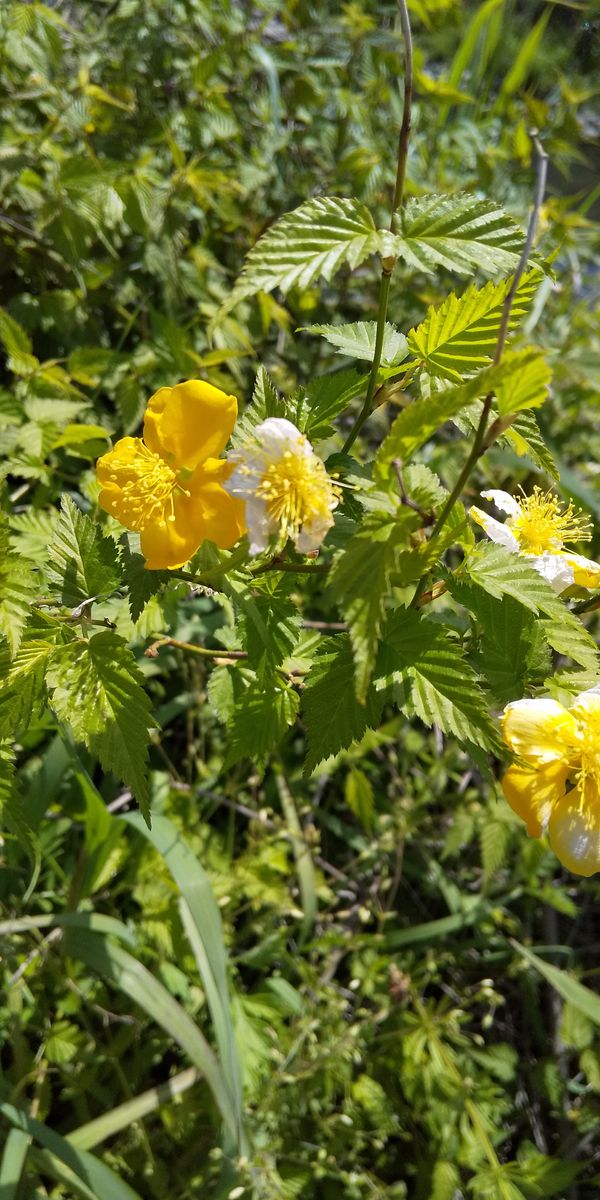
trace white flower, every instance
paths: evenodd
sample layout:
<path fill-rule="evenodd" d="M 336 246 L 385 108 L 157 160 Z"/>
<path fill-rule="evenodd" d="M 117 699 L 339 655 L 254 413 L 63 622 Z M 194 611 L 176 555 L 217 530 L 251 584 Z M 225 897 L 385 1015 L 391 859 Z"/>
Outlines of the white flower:
<path fill-rule="evenodd" d="M 591 537 L 589 521 L 577 513 L 571 502 L 564 508 L 552 493 L 543 493 L 539 487 L 535 487 L 532 494 L 518 499 L 503 491 L 493 489 L 482 492 L 482 498 L 491 500 L 497 508 L 507 514 L 507 520 L 502 524 L 475 506 L 470 508 L 470 515 L 484 530 L 490 539 L 505 546 L 510 551 L 525 557 L 559 594 L 574 585 L 590 588 L 600 587 L 600 566 L 582 556 L 563 550 L 564 542 L 586 540 Z"/>
<path fill-rule="evenodd" d="M 281 545 L 290 537 L 299 553 L 308 554 L 318 550 L 326 534 L 333 524 L 333 512 L 339 501 L 339 490 L 328 476 L 323 463 L 315 454 L 308 439 L 287 419 L 271 417 L 259 424 L 254 431 L 254 443 L 228 453 L 228 461 L 234 465 L 234 470 L 223 486 L 233 496 L 245 501 L 245 514 L 250 543 L 250 555 L 256 555 L 266 550 L 272 537 Z"/>

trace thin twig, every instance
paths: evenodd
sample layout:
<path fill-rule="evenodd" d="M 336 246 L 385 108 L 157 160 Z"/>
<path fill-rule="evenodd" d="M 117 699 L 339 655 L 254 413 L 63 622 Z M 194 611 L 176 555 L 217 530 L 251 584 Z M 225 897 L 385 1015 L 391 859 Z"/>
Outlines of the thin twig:
<path fill-rule="evenodd" d="M 533 203 L 529 218 L 525 241 L 512 284 L 505 301 L 492 364 L 498 366 L 503 352 L 509 325 L 511 309 L 515 294 L 529 258 L 538 222 L 539 214 L 544 195 L 547 173 L 548 157 L 535 131 L 531 133 L 536 157 L 536 184 Z M 477 461 L 507 426 L 497 421 L 486 434 L 494 393 L 490 390 L 485 398 L 471 450 L 455 484 L 433 528 L 429 546 L 437 540 Z M 428 571 L 420 579 L 409 607 L 416 607 L 424 588 Z"/>
<path fill-rule="evenodd" d="M 390 226 L 393 229 L 393 217 L 396 211 L 403 206 L 404 189 L 409 141 L 411 126 L 413 79 L 413 49 L 410 22 L 406 0 L 399 0 L 400 19 L 405 49 L 405 64 L 403 114 L 399 137 L 397 171 L 392 204 L 392 216 Z"/>
<path fill-rule="evenodd" d="M 206 658 L 215 659 L 225 662 L 245 659 L 249 656 L 246 651 L 210 649 L 191 643 L 182 641 L 166 635 L 155 640 L 144 652 L 145 657 L 156 658 L 160 649 L 164 646 L 171 646 Z"/>

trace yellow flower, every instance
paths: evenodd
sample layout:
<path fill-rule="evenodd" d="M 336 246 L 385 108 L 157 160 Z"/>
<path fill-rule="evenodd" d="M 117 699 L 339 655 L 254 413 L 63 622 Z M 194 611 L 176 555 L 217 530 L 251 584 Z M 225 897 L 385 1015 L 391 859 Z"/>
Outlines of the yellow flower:
<path fill-rule="evenodd" d="M 140 532 L 141 549 L 148 569 L 174 569 L 186 563 L 205 539 L 224 549 L 230 547 L 245 531 L 242 503 L 232 498 L 221 486 L 233 469 L 226 461 L 219 459 L 232 431 L 237 415 L 237 399 L 203 381 L 191 380 L 174 386 L 162 388 L 149 399 L 144 419 L 143 438 L 124 437 L 97 462 L 97 475 L 102 488 L 99 498 L 100 505 L 127 528 Z"/>
<path fill-rule="evenodd" d="M 552 699 L 526 699 L 507 704 L 501 719 L 503 736 L 508 746 L 524 761 L 509 767 L 502 782 L 505 797 L 513 809 L 526 823 L 528 833 L 535 838 L 547 832 L 551 847 L 561 862 L 574 873 L 588 876 L 600 870 L 600 689 L 592 689 L 578 695 L 569 711 Z"/>
<path fill-rule="evenodd" d="M 559 594 L 574 585 L 589 588 L 600 587 L 600 566 L 592 561 L 563 548 L 565 543 L 591 539 L 590 522 L 573 508 L 572 502 L 564 507 L 553 493 L 544 493 L 537 485 L 530 496 L 515 497 L 503 491 L 494 489 L 482 492 L 483 498 L 491 500 L 496 507 L 508 515 L 503 524 L 475 506 L 471 507 L 470 514 L 492 540 L 503 545 L 510 551 L 527 558 L 530 563 Z"/>

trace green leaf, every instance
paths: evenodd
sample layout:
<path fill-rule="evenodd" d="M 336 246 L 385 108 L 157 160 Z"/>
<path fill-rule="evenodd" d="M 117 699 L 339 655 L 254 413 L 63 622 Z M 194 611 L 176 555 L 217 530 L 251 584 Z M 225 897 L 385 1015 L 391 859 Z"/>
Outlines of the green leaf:
<path fill-rule="evenodd" d="M 278 287 L 286 294 L 293 286 L 305 290 L 320 277 L 329 281 L 344 263 L 354 268 L 380 248 L 380 239 L 369 210 L 356 200 L 330 197 L 318 197 L 307 201 L 275 222 L 250 252 L 242 272 L 226 305 L 228 310 L 241 299 L 261 291 L 269 292 Z"/>
<path fill-rule="evenodd" d="M 48 668 L 47 683 L 51 693 L 51 704 L 58 717 L 69 724 L 76 739 L 82 742 L 100 761 L 105 771 L 114 773 L 130 787 L 137 800 L 146 821 L 150 822 L 147 770 L 149 731 L 152 727 L 151 706 L 142 684 L 142 678 L 133 656 L 123 639 L 108 631 L 101 631 L 87 641 L 75 641 L 62 648 L 54 657 Z"/>
<path fill-rule="evenodd" d="M 26 728 L 39 717 L 44 706 L 46 696 L 44 678 L 47 665 L 56 651 L 57 644 L 63 643 L 73 637 L 72 632 L 59 623 L 40 618 L 38 625 L 30 622 L 25 631 L 19 650 L 11 663 L 6 643 L 0 643 L 0 737 L 13 736 L 22 729 Z M 5 653 L 1 654 L 3 644 Z"/>
<path fill-rule="evenodd" d="M 77 1149 L 66 1140 L 43 1124 L 9 1103 L 1 1103 L 0 1113 L 15 1129 L 19 1130 L 52 1153 L 56 1158 L 73 1172 L 82 1185 L 90 1185 L 80 1192 L 91 1200 L 141 1200 L 139 1194 L 113 1172 L 110 1168 L 89 1152 Z"/>
<path fill-rule="evenodd" d="M 291 404 L 296 404 L 290 419 L 297 425 L 299 429 L 312 439 L 325 438 L 332 433 L 332 421 L 346 409 L 350 402 L 365 391 L 367 384 L 367 376 L 359 374 L 356 370 L 349 369 L 320 377 L 303 386 L 291 399 Z"/>
<path fill-rule="evenodd" d="M 282 417 L 293 420 L 288 408 L 287 402 L 279 395 L 266 370 L 261 366 L 258 370 L 256 377 L 251 401 L 244 409 L 236 424 L 232 438 L 232 442 L 234 446 L 242 445 L 253 437 L 257 425 L 269 417 Z"/>
<path fill-rule="evenodd" d="M 523 696 L 530 674 L 539 678 L 550 669 L 549 656 L 542 651 L 543 637 L 537 637 L 539 626 L 530 610 L 508 595 L 497 599 L 483 589 L 449 573 L 446 579 L 448 590 L 476 621 L 480 629 L 478 650 L 473 657 L 473 661 L 498 700 L 503 703 Z"/>
<path fill-rule="evenodd" d="M 389 466 L 396 458 L 402 464 L 409 460 L 418 448 L 427 442 L 438 429 L 477 399 L 493 390 L 503 376 L 505 369 L 501 363 L 498 367 L 489 367 L 480 372 L 476 377 L 457 387 L 450 387 L 414 401 L 401 411 L 395 420 L 376 457 L 377 468 L 385 474 L 389 473 Z"/>
<path fill-rule="evenodd" d="M 308 751 L 304 767 L 305 774 L 309 774 L 325 759 L 350 745 L 378 723 L 384 696 L 377 696 L 371 688 L 364 704 L 359 703 L 354 692 L 354 663 L 350 639 L 343 635 L 330 638 L 323 638 L 320 652 L 310 673 L 303 694 L 302 711 L 308 737 Z"/>
<path fill-rule="evenodd" d="M 567 973 L 542 959 L 532 951 L 511 938 L 511 944 L 551 985 L 565 1000 L 584 1014 L 596 1025 L 600 1025 L 600 996 Z"/>
<path fill-rule="evenodd" d="M 526 456 L 530 458 L 534 464 L 550 475 L 553 479 L 558 481 L 560 477 L 560 472 L 542 437 L 535 415 L 529 410 L 521 412 L 504 435 L 510 445 L 520 457 Z"/>
<path fill-rule="evenodd" d="M 486 749 L 499 750 L 501 742 L 494 723 L 489 715 L 487 700 L 475 673 L 466 660 L 460 644 L 450 630 L 409 610 L 399 610 L 391 616 L 383 630 L 381 645 L 376 667 L 375 687 L 385 691 L 392 689 L 396 702 L 411 715 L 417 715 L 426 725 L 433 725 L 467 743 L 472 743 Z"/>
<path fill-rule="evenodd" d="M 39 588 L 38 577 L 31 564 L 10 550 L 8 524 L 4 513 L 0 516 L 0 632 L 6 639 L 12 657 L 18 651 L 22 635 L 30 615 L 33 597 Z"/>
<path fill-rule="evenodd" d="M 332 592 L 348 624 L 355 662 L 355 689 L 359 703 L 365 703 L 369 683 L 372 675 L 386 602 L 391 590 L 391 577 L 397 567 L 400 548 L 407 543 L 410 529 L 418 525 L 418 516 L 407 509 L 396 514 L 376 512 L 367 516 L 363 524 L 349 540 L 335 562 L 329 577 Z"/>
<path fill-rule="evenodd" d="M 312 325 L 305 328 L 305 332 L 320 334 L 341 353 L 347 356 L 372 362 L 375 348 L 377 325 L 375 321 L 360 321 L 342 325 L 320 324 Z M 391 324 L 386 321 L 380 365 L 384 368 L 396 366 L 406 358 L 408 353 L 407 338 Z"/>
<path fill-rule="evenodd" d="M 373 789 L 370 781 L 363 771 L 358 768 L 352 768 L 346 776 L 344 790 L 345 801 L 368 835 L 371 835 L 375 806 Z"/>
<path fill-rule="evenodd" d="M 87 1150 L 125 1130 L 131 1128 L 134 1122 L 141 1120 L 189 1089 L 201 1080 L 201 1072 L 194 1066 L 169 1077 L 163 1082 L 109 1110 L 67 1134 L 66 1139 L 69 1143 L 79 1149 Z"/>
<path fill-rule="evenodd" d="M 287 580 L 280 581 L 265 594 L 251 596 L 241 593 L 236 594 L 236 603 L 242 607 L 242 615 L 238 625 L 242 644 L 248 653 L 248 664 L 257 674 L 260 679 L 273 674 L 273 670 L 291 653 L 298 642 L 301 631 L 301 619 L 297 609 L 288 596 L 291 584 Z"/>
<path fill-rule="evenodd" d="M 262 764 L 271 752 L 279 743 L 296 718 L 299 705 L 298 694 L 282 682 L 252 683 L 235 702 L 228 727 L 229 733 L 227 749 L 224 761 L 224 769 L 245 758 L 250 758 L 255 763 Z"/>
<path fill-rule="evenodd" d="M 453 292 L 439 307 L 430 307 L 424 321 L 408 334 L 408 348 L 429 375 L 459 383 L 465 375 L 470 375 L 490 363 L 496 348 L 504 304 L 512 283 L 512 278 L 495 283 L 490 281 L 482 289 L 473 284 L 458 298 Z M 509 330 L 515 330 L 528 309 L 540 277 L 538 271 L 532 271 L 522 277 L 515 294 L 510 313 Z"/>
<path fill-rule="evenodd" d="M 547 582 L 524 557 L 510 552 L 502 546 L 480 543 L 474 553 L 466 560 L 466 568 L 471 579 L 491 595 L 497 598 L 508 595 L 535 614 L 549 618 L 544 624 L 545 636 L 555 650 L 568 656 L 585 668 L 592 670 L 598 666 L 598 653 L 594 640 L 583 626 L 577 616 L 571 612 Z"/>
<path fill-rule="evenodd" d="M 172 577 L 168 571 L 158 571 L 148 570 L 145 565 L 146 561 L 143 556 L 138 550 L 139 544 L 139 535 L 133 534 L 127 534 L 122 537 L 120 544 L 120 560 L 123 570 L 124 580 L 127 587 L 127 595 L 129 608 L 132 621 L 136 622 L 144 611 L 149 601 L 160 592 L 167 583 L 171 581 Z"/>
<path fill-rule="evenodd" d="M 0 308 L 0 341 L 3 345 L 8 355 L 8 368 L 16 375 L 29 376 L 39 365 L 39 360 L 33 355 L 31 339 L 26 331 L 5 309 Z"/>
<path fill-rule="evenodd" d="M 39 858 L 39 842 L 28 820 L 23 797 L 16 778 L 15 752 L 11 742 L 0 741 L 0 830 L 7 829 L 14 835 L 23 847 L 33 863 L 36 864 Z"/>
<path fill-rule="evenodd" d="M 54 538 L 48 549 L 48 559 L 47 576 L 53 590 L 65 605 L 72 608 L 93 597 L 108 595 L 121 584 L 121 576 L 117 567 L 114 543 L 109 539 L 103 537 L 97 524 L 88 516 L 80 511 L 68 495 L 63 495 L 61 503 L 61 514 Z"/>
<path fill-rule="evenodd" d="M 432 272 L 437 265 L 462 274 L 471 274 L 477 268 L 493 274 L 515 270 L 524 244 L 523 234 L 511 217 L 493 201 L 485 200 L 466 194 L 430 196 L 420 199 L 410 199 L 399 219 L 399 230 L 393 238 L 394 251 L 415 269 Z"/>
<path fill-rule="evenodd" d="M 8 1134 L 0 1163 L 0 1197 L 4 1200 L 18 1200 L 19 1187 L 26 1160 L 30 1142 L 29 1136 L 25 1131 L 13 1128 Z"/>
<path fill-rule="evenodd" d="M 496 387 L 496 401 L 500 417 L 528 409 L 540 407 L 547 398 L 552 373 L 542 352 L 531 347 L 520 351 L 510 351 L 505 354 L 503 361 L 512 364 L 515 369 Z"/>

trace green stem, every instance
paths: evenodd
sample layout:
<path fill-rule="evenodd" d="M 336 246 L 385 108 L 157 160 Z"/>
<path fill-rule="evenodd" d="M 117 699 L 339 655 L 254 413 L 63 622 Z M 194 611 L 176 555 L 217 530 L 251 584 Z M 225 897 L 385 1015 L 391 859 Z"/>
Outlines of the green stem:
<path fill-rule="evenodd" d="M 373 360 L 364 404 L 343 446 L 343 453 L 348 453 L 371 411 L 371 405 L 377 382 L 377 378 L 382 354 L 391 278 L 391 270 L 387 270 L 384 264 L 380 281 L 376 337 Z"/>
<path fill-rule="evenodd" d="M 390 229 L 393 230 L 395 213 L 403 204 L 409 139 L 411 126 L 413 79 L 413 53 L 410 23 L 406 0 L 399 0 L 400 21 L 404 40 L 405 58 L 403 112 L 398 144 L 397 165 L 396 176 L 391 208 Z M 364 404 L 357 417 L 343 446 L 343 453 L 348 453 L 364 424 L 370 415 L 382 353 L 390 289 L 391 276 L 396 263 L 394 254 L 383 258 L 378 300 L 376 338 L 373 359 Z"/>

